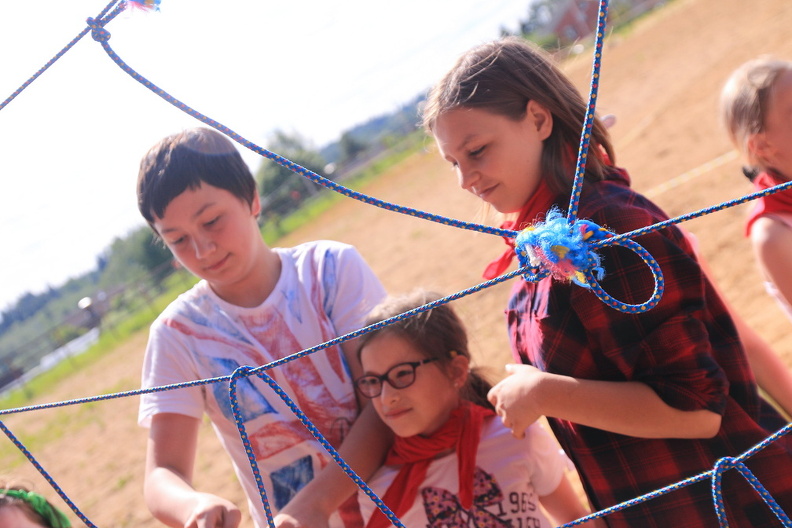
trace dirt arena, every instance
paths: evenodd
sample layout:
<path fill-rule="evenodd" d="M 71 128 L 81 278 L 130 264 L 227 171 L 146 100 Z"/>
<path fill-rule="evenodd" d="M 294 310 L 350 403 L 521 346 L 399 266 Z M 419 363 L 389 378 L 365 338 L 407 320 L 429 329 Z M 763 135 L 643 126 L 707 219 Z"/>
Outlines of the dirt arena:
<path fill-rule="evenodd" d="M 748 3 L 737 0 L 677 0 L 620 36 L 611 36 L 604 47 L 598 113 L 615 113 L 619 119 L 612 131 L 619 164 L 630 170 L 635 188 L 651 197 L 673 217 L 746 194 L 751 191 L 716 116 L 718 90 L 731 70 L 744 61 L 764 52 L 792 59 L 792 4 L 787 0 L 764 0 Z M 79 507 L 100 528 L 162 526 L 151 519 L 141 497 L 146 432 L 136 426 L 137 398 L 126 398 L 9 416 L 3 422 L 20 438 Z M 420 286 L 449 294 L 480 283 L 482 267 L 505 248 L 499 238 L 444 226 L 345 200 L 311 226 L 287 237 L 284 246 L 322 237 L 355 244 L 393 294 Z M 790 323 L 762 289 L 748 242 L 742 237 L 742 220 L 749 205 L 743 205 L 686 223 L 685 227 L 697 235 L 717 280 L 738 312 L 774 345 L 787 362 L 792 365 L 792 337 Z M 457 188 L 449 166 L 439 159 L 428 139 L 426 152 L 412 157 L 362 191 L 389 201 L 462 220 L 479 221 L 477 200 Z M 138 388 L 146 335 L 143 331 L 91 368 L 56 388 L 43 401 L 57 401 Z M 492 367 L 496 377 L 510 358 L 502 314 L 510 285 L 506 283 L 454 302 L 470 328 L 477 360 Z M 226 457 L 207 423 L 202 432 L 196 486 L 245 504 Z M 0 449 L 0 467 L 57 501 L 55 493 L 11 443 Z M 588 92 L 591 58 L 588 50 L 565 67 L 584 93 Z"/>

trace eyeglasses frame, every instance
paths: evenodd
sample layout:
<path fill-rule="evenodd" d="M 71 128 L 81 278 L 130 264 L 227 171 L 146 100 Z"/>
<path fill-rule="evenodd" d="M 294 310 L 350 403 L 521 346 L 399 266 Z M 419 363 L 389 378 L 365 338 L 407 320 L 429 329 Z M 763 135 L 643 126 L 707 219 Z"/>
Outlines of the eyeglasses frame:
<path fill-rule="evenodd" d="M 397 390 L 407 388 L 415 383 L 416 376 L 415 372 L 419 366 L 435 361 L 437 361 L 441 358 L 435 357 L 431 358 L 426 358 L 420 361 L 404 362 L 399 363 L 392 366 L 383 375 L 369 374 L 361 376 L 354 380 L 354 385 L 361 395 L 367 398 L 372 399 L 379 397 L 382 393 L 382 391 L 385 381 L 393 388 Z M 413 371 L 413 380 L 407 385 L 400 387 L 395 387 L 389 378 L 390 372 L 395 368 L 410 364 Z M 369 395 L 363 392 L 358 383 L 365 378 L 376 378 L 379 382 L 379 392 L 374 395 Z"/>

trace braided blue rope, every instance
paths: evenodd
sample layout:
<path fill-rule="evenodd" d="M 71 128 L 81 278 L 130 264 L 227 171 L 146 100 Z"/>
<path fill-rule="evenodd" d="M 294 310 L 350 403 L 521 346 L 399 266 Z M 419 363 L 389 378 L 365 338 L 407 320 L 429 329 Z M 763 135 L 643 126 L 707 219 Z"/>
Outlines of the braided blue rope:
<path fill-rule="evenodd" d="M 336 450 L 272 377 L 263 372 L 259 372 L 255 374 L 268 384 L 273 390 L 286 404 L 298 419 L 356 485 L 369 497 L 394 525 L 400 528 L 404 528 L 403 524 L 395 514 L 370 488 L 343 459 Z M 257 370 L 250 367 L 240 367 L 232 376 L 231 383 L 229 389 L 233 412 L 238 429 L 256 481 L 268 521 L 270 527 L 274 528 L 274 522 L 261 475 L 256 458 L 248 438 L 244 424 L 242 420 L 236 395 L 236 380 L 241 376 L 250 376 Z"/>
<path fill-rule="evenodd" d="M 0 409 L 0 416 L 20 413 L 89 403 L 157 392 L 161 392 L 188 387 L 200 386 L 227 381 L 229 376 L 210 378 L 205 379 L 154 387 L 146 389 L 139 389 L 94 396 L 41 404 L 5 409 Z"/>
<path fill-rule="evenodd" d="M 582 245 L 578 250 L 591 255 L 577 271 L 576 277 L 585 277 L 575 282 L 590 289 L 602 302 L 615 309 L 630 313 L 640 313 L 652 308 L 660 301 L 664 290 L 664 283 L 661 270 L 655 259 L 643 248 L 633 241 L 625 242 L 624 239 L 653 230 L 661 229 L 667 225 L 737 204 L 762 195 L 756 194 L 731 203 L 651 226 L 629 234 L 617 235 L 613 233 Z M 251 142 L 227 127 L 186 105 L 149 81 L 124 62 L 109 45 L 110 34 L 104 27 L 113 17 L 88 18 L 87 24 L 93 38 L 102 45 L 109 57 L 124 71 L 134 79 L 171 104 L 207 125 L 219 131 L 246 148 L 318 184 L 345 196 L 385 209 L 451 226 L 514 239 L 520 233 L 474 223 L 461 221 L 384 201 L 352 190 L 338 184 Z M 601 273 L 593 274 L 599 260 L 595 248 L 618 244 L 634 251 L 649 267 L 655 283 L 653 292 L 648 300 L 640 304 L 628 304 L 615 299 L 600 287 L 597 280 L 601 278 Z M 583 227 L 576 220 L 596 106 L 595 102 L 598 91 L 603 41 L 608 8 L 608 0 L 601 0 L 599 10 L 590 95 L 581 140 L 568 217 L 570 233 Z M 525 280 L 535 282 L 549 275 L 546 270 L 537 272 L 528 271 L 522 275 Z M 548 261 L 539 261 L 531 267 L 548 268 Z M 546 227 L 540 223 L 530 227 L 534 231 L 540 231 Z M 515 247 L 518 254 L 530 252 L 530 248 Z M 767 190 L 762 194 L 771 194 Z"/>
<path fill-rule="evenodd" d="M 8 97 L 0 104 L 0 111 L 12 101 L 33 82 L 83 38 L 92 28 L 86 27 L 51 59 L 28 79 Z M 125 6 L 123 0 L 112 0 L 100 13 L 96 18 L 107 23 L 123 11 Z M 110 14 L 106 14 L 114 7 L 112 6 L 116 6 Z"/>
<path fill-rule="evenodd" d="M 35 458 L 2 421 L 0 421 L 0 428 L 12 442 L 28 459 L 37 470 L 54 489 L 69 507 L 85 524 L 91 528 L 97 528 L 82 512 L 71 500 L 52 477 Z"/>
<path fill-rule="evenodd" d="M 349 333 L 318 346 L 301 351 L 271 363 L 267 365 L 267 369 L 279 366 L 285 362 L 304 357 L 318 351 L 328 347 L 363 335 L 369 332 L 383 327 L 416 314 L 430 310 L 435 307 L 442 305 L 493 286 L 526 272 L 523 268 L 513 271 L 472 287 L 444 297 L 411 310 L 379 322 Z M 253 372 L 264 368 L 260 367 Z"/>
<path fill-rule="evenodd" d="M 590 145 L 591 132 L 593 127 L 596 105 L 596 98 L 598 93 L 603 41 L 608 10 L 608 0 L 601 0 L 599 6 L 592 72 L 589 97 L 583 129 L 581 133 L 579 152 L 570 200 L 568 216 L 570 224 L 574 224 L 577 219 L 577 212 L 584 179 L 587 156 Z"/>
<path fill-rule="evenodd" d="M 262 503 L 269 526 L 274 528 L 274 520 L 267 496 L 266 491 L 259 467 L 243 422 L 236 393 L 237 380 L 242 376 L 246 377 L 250 375 L 251 367 L 238 367 L 232 374 L 229 385 L 229 396 L 234 417 L 253 475 L 259 491 Z M 258 376 L 269 384 L 271 377 L 264 373 L 262 373 Z"/>
<path fill-rule="evenodd" d="M 350 198 L 387 210 L 432 221 L 445 225 L 501 236 L 506 236 L 510 231 L 474 223 L 462 221 L 391 203 L 352 190 L 303 167 L 250 141 L 226 126 L 194 109 L 171 95 L 141 75 L 118 56 L 108 43 L 111 34 L 104 28 L 105 20 L 89 18 L 86 22 L 91 29 L 94 40 L 100 43 L 107 54 L 123 71 L 145 87 L 172 105 L 203 123 L 217 130 L 244 147 L 320 185 Z"/>
<path fill-rule="evenodd" d="M 662 496 L 687 486 L 714 477 L 719 464 L 724 464 L 718 460 L 712 470 L 707 471 L 640 496 L 601 510 L 561 526 L 558 528 L 565 528 L 580 525 L 592 519 L 603 517 Z M 731 460 L 741 463 L 792 431 L 792 422 L 743 453 Z M 773 511 L 786 528 L 792 528 L 784 518 L 786 514 L 779 508 Z M 757 480 L 757 486 L 763 490 L 760 494 L 766 502 L 770 501 L 775 502 Z M 713 493 L 721 493 L 720 477 L 717 482 L 713 481 Z M 724 467 L 720 468 L 720 473 L 732 467 Z"/>
<path fill-rule="evenodd" d="M 733 457 L 724 457 L 716 462 L 712 475 L 712 479 L 713 499 L 720 527 L 725 528 L 729 526 L 722 495 L 721 480 L 723 473 L 730 469 L 736 469 L 748 482 L 770 508 L 785 527 L 792 527 L 792 522 L 761 483 L 747 467 L 743 462 Z"/>
<path fill-rule="evenodd" d="M 625 311 L 644 311 L 655 305 L 662 294 L 662 274 L 656 262 L 646 250 L 628 238 L 664 228 L 668 225 L 713 212 L 786 189 L 792 182 L 738 199 L 628 233 L 616 235 L 590 223 L 579 223 L 576 219 L 594 115 L 598 84 L 601 54 L 607 10 L 607 0 L 601 0 L 600 5 L 590 96 L 579 152 L 568 217 L 572 229 L 586 229 L 600 235 L 589 242 L 591 248 L 618 245 L 632 249 L 649 265 L 655 280 L 655 290 L 651 299 L 640 305 L 628 305 L 615 300 L 600 288 L 596 281 L 602 277 L 598 257 L 589 248 L 584 247 L 585 256 L 579 284 L 591 288 L 600 299 L 617 309 Z M 126 7 L 120 3 L 109 15 L 105 15 L 117 2 L 112 2 L 95 18 L 87 19 L 88 27 L 31 78 L 0 105 L 2 109 L 90 30 L 94 39 L 101 43 L 108 55 L 126 72 L 136 80 L 170 103 L 253 151 L 317 183 L 351 198 L 386 209 L 444 224 L 511 238 L 514 232 L 451 219 L 392 204 L 352 191 L 250 142 L 226 127 L 185 105 L 151 83 L 128 66 L 113 52 L 108 43 L 111 34 L 103 27 Z M 751 455 L 773 440 L 781 433 L 786 434 L 789 429 L 785 428 L 736 459 L 723 460 L 714 470 L 670 486 L 576 521 L 564 526 L 572 526 L 626 507 L 700 480 L 713 473 L 714 490 L 719 490 L 720 474 L 727 469 L 744 467 L 738 460 Z M 222 381 L 230 378 L 223 377 L 140 390 L 43 405 L 0 411 L 0 415 L 9 413 L 98 400 Z M 468 291 L 476 291 L 519 275 L 529 280 L 540 280 L 551 272 L 534 263 L 530 263 L 515 272 L 508 273 Z M 238 376 L 256 373 L 270 368 L 327 347 L 343 338 L 339 338 L 323 345 L 306 350 L 258 368 L 247 367 L 231 375 L 230 379 L 233 384 Z M 33 463 L 87 524 L 93 526 L 71 503 L 58 486 L 5 426 L 0 422 L 3 430 Z M 462 296 L 462 292 L 380 323 L 383 325 Z M 756 480 L 752 484 L 772 509 L 775 502 Z M 517 250 L 522 263 L 530 252 L 530 248 L 521 245 Z M 790 526 L 788 516 L 773 509 L 786 526 Z M 276 392 L 288 398 L 270 377 L 266 376 Z M 373 326 L 351 334 L 358 334 L 372 330 Z M 294 406 L 295 414 L 305 416 Z M 309 422 L 305 425 L 310 429 L 315 427 Z M 344 340 L 355 337 L 348 333 Z M 533 226 L 534 231 L 542 226 Z M 271 522 L 271 511 L 267 517 Z"/>
<path fill-rule="evenodd" d="M 0 416 L 10 414 L 118 398 L 229 381 L 234 416 L 259 489 L 270 527 L 274 527 L 274 523 L 258 467 L 240 416 L 235 390 L 236 380 L 243 375 L 247 376 L 256 375 L 267 382 L 349 477 L 371 498 L 382 512 L 399 528 L 404 528 L 396 516 L 350 467 L 343 460 L 338 453 L 271 377 L 265 374 L 265 371 L 360 336 L 366 333 L 458 299 L 498 284 L 525 272 L 525 270 L 519 269 L 483 283 L 447 296 L 409 311 L 349 333 L 316 346 L 296 353 L 259 367 L 241 367 L 234 371 L 231 375 L 121 392 L 103 395 L 17 408 L 0 410 Z M 20 443 L 0 421 L 0 426 L 29 460 L 44 474 L 48 481 L 59 494 L 67 498 L 57 483 L 47 476 L 30 452 Z M 84 517 L 74 505 L 72 508 L 81 518 Z"/>
<path fill-rule="evenodd" d="M 511 279 L 527 271 L 521 268 L 502 275 L 493 279 L 447 296 L 412 310 L 377 323 L 351 332 L 310 348 L 295 353 L 262 366 L 252 369 L 251 374 L 281 366 L 287 363 L 344 342 L 408 317 L 467 296 Z M 194 387 L 230 381 L 231 375 L 165 385 L 142 389 L 138 389 L 101 395 L 7 409 L 0 409 L 0 416 L 102 401 L 157 392 L 161 392 L 190 387 Z"/>
<path fill-rule="evenodd" d="M 752 200 L 784 191 L 792 187 L 792 180 L 778 185 L 759 191 L 716 205 L 700 209 L 696 211 L 675 217 L 668 220 L 615 236 L 614 239 L 635 238 L 648 233 L 658 231 L 671 225 L 676 224 L 745 203 Z"/>
<path fill-rule="evenodd" d="M 515 238 L 515 250 L 520 261 L 524 265 L 528 263 L 542 271 L 532 274 L 523 274 L 526 281 L 535 282 L 550 275 L 561 258 L 546 249 L 557 243 L 566 252 L 588 256 L 584 259 L 571 259 L 575 274 L 567 277 L 556 277 L 571 279 L 579 285 L 590 289 L 601 301 L 615 309 L 628 313 L 642 313 L 658 305 L 664 290 L 664 281 L 661 268 L 654 257 L 633 239 L 689 220 L 742 204 L 746 202 L 787 190 L 792 187 L 792 180 L 745 196 L 682 215 L 638 229 L 620 234 L 608 231 L 587 220 L 577 220 L 563 232 L 556 213 L 552 209 L 547 215 L 547 220 L 528 227 L 522 231 L 512 231 L 508 238 Z M 603 277 L 596 249 L 616 245 L 633 250 L 649 267 L 655 282 L 653 294 L 646 302 L 636 305 L 624 303 L 613 298 L 602 289 L 597 281 Z M 582 237 L 581 234 L 590 233 L 595 236 Z M 538 249 L 543 258 L 537 256 Z M 580 281 L 581 274 L 586 279 Z"/>
<path fill-rule="evenodd" d="M 227 127 L 183 103 L 152 83 L 127 64 L 117 55 L 109 44 L 110 34 L 104 27 L 104 21 L 89 18 L 87 22 L 92 31 L 93 38 L 100 43 L 107 54 L 120 68 L 134 79 L 171 104 L 207 125 L 223 133 L 244 147 L 283 166 L 292 171 L 307 178 L 316 183 L 348 197 L 388 210 L 460 228 L 507 237 L 515 232 L 469 222 L 465 222 L 390 203 L 352 190 L 319 175 L 309 170 L 251 142 Z M 663 288 L 662 272 L 653 257 L 636 243 L 631 241 L 617 244 L 634 250 L 646 262 L 652 272 L 655 283 L 653 294 L 646 302 L 636 305 L 624 303 L 613 298 L 598 285 L 596 279 L 589 270 L 582 271 L 590 283 L 592 292 L 603 302 L 615 309 L 632 313 L 643 312 L 655 306 L 662 296 Z M 588 107 L 586 129 L 584 129 L 575 185 L 579 196 L 585 170 L 585 159 L 589 144 L 590 130 L 593 125 L 596 91 L 599 82 L 593 82 L 594 93 Z M 595 58 L 595 78 L 599 77 L 601 51 L 604 32 L 604 20 L 607 14 L 607 1 L 600 8 L 600 19 Z M 533 274 L 522 274 L 525 280 L 536 281 L 548 275 L 545 273 Z M 541 229 L 541 225 L 537 225 L 534 229 Z M 577 199 L 573 205 L 577 209 Z"/>

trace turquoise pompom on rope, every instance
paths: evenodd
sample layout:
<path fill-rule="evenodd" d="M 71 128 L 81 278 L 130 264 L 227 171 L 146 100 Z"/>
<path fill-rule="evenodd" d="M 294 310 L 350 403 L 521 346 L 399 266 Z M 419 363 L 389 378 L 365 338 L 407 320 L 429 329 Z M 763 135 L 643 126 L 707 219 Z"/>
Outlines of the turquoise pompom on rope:
<path fill-rule="evenodd" d="M 132 8 L 136 8 L 145 10 L 150 11 L 159 11 L 161 0 L 125 0 L 126 7 Z"/>
<path fill-rule="evenodd" d="M 527 282 L 536 282 L 549 276 L 556 280 L 573 282 L 592 291 L 601 301 L 613 308 L 626 313 L 642 313 L 654 307 L 661 299 L 664 289 L 663 275 L 659 265 L 652 255 L 632 239 L 614 238 L 615 234 L 588 220 L 577 220 L 571 223 L 556 206 L 547 213 L 546 221 L 533 224 L 518 233 L 515 239 L 515 251 L 522 268 L 530 268 L 522 276 Z M 604 277 L 605 272 L 596 249 L 609 245 L 618 245 L 634 251 L 648 266 L 655 280 L 655 286 L 652 296 L 643 304 L 629 304 L 615 299 L 601 288 L 598 282 Z"/>
<path fill-rule="evenodd" d="M 547 214 L 546 221 L 533 224 L 519 233 L 515 241 L 515 248 L 521 267 L 528 266 L 545 270 L 541 277 L 550 275 L 556 280 L 571 281 L 582 287 L 591 288 L 584 272 L 588 270 L 593 273 L 597 280 L 601 280 L 604 275 L 604 270 L 600 265 L 600 257 L 589 244 L 595 240 L 602 240 L 608 235 L 607 231 L 587 220 L 580 220 L 571 225 L 558 208 L 554 207 Z"/>

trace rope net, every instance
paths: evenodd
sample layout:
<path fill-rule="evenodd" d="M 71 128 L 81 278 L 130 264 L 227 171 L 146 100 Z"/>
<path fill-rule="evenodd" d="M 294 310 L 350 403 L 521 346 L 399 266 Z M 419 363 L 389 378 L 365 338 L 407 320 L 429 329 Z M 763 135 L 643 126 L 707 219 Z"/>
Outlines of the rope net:
<path fill-rule="evenodd" d="M 602 302 L 614 309 L 629 313 L 639 313 L 652 309 L 662 298 L 664 286 L 662 271 L 653 256 L 632 239 L 641 235 L 734 206 L 787 189 L 791 182 L 692 212 L 630 232 L 617 234 L 586 220 L 577 219 L 588 151 L 595 114 L 608 5 L 608 0 L 601 0 L 599 5 L 589 98 L 581 135 L 574 180 L 567 216 L 556 210 L 549 212 L 545 222 L 535 224 L 520 232 L 466 222 L 395 204 L 350 189 L 303 167 L 246 139 L 225 125 L 199 112 L 163 90 L 141 75 L 117 55 L 110 45 L 111 34 L 105 27 L 123 11 L 131 8 L 158 9 L 159 0 L 113 0 L 95 17 L 88 18 L 84 29 L 50 60 L 0 104 L 1 111 L 87 34 L 100 44 L 111 60 L 133 79 L 172 105 L 206 125 L 212 127 L 247 149 L 288 169 L 300 176 L 342 195 L 376 207 L 453 227 L 503 237 L 514 238 L 520 268 L 404 313 L 258 367 L 243 366 L 226 376 L 37 405 L 0 410 L 0 416 L 59 407 L 83 404 L 182 388 L 227 383 L 234 417 L 261 495 L 261 501 L 270 527 L 275 524 L 261 475 L 242 420 L 237 397 L 237 381 L 255 375 L 270 386 L 333 459 L 395 526 L 403 527 L 401 521 L 351 468 L 267 371 L 424 311 L 481 291 L 516 277 L 533 282 L 552 276 L 570 280 L 579 286 L 590 289 Z M 741 474 L 785 527 L 792 528 L 792 522 L 770 494 L 744 464 L 746 460 L 792 430 L 789 424 L 738 456 L 721 458 L 710 470 L 563 525 L 567 527 L 575 526 L 659 497 L 700 481 L 711 479 L 714 509 L 721 527 L 728 527 L 728 522 L 720 482 L 724 472 L 734 470 Z M 607 246 L 620 246 L 635 252 L 651 271 L 655 284 L 651 297 L 641 304 L 628 304 L 613 298 L 599 286 L 598 281 L 606 271 L 601 268 L 596 249 Z M 1 420 L 0 428 L 86 526 L 96 526 L 70 498 L 27 448 Z"/>

